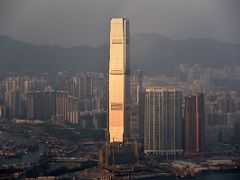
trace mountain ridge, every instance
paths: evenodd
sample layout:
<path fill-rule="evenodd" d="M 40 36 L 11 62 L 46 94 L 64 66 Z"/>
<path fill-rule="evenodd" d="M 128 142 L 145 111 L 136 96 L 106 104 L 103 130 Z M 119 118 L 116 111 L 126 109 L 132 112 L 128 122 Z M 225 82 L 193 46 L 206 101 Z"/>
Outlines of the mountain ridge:
<path fill-rule="evenodd" d="M 223 42 L 216 40 L 204 38 L 198 39 L 174 40 L 156 33 L 139 33 L 131 36 L 131 64 L 132 70 L 141 69 L 147 74 L 151 74 L 172 73 L 177 64 L 202 64 L 203 66 L 216 67 L 220 67 L 226 65 L 240 65 L 240 45 L 236 45 Z M 80 71 L 107 72 L 109 57 L 109 44 L 101 45 L 103 46 L 93 47 L 84 45 L 69 47 L 64 47 L 57 45 L 37 45 L 13 39 L 7 36 L 0 35 L 0 70 L 8 72 L 11 71 L 15 72 L 29 70 L 47 71 L 58 70 L 76 70 Z"/>

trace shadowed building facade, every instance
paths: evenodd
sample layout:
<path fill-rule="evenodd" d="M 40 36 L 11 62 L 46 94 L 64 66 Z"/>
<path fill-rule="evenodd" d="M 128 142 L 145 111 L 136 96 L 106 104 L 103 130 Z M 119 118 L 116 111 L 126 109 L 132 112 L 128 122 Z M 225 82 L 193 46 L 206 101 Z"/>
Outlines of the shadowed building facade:
<path fill-rule="evenodd" d="M 143 97 L 143 72 L 142 70 L 138 70 L 134 73 L 131 73 L 131 81 L 130 85 L 131 93 L 130 92 L 131 98 L 131 120 L 130 125 L 131 129 L 130 132 L 131 140 L 134 140 L 139 142 L 143 145 L 144 124 L 143 120 L 144 116 Z"/>
<path fill-rule="evenodd" d="M 189 154 L 190 153 L 197 153 L 202 152 L 204 151 L 205 139 L 205 120 L 204 99 L 204 94 L 202 93 L 193 93 L 192 95 L 188 96 L 185 98 L 184 119 L 184 149 L 185 153 Z"/>
<path fill-rule="evenodd" d="M 182 146 L 182 94 L 180 90 L 172 89 L 152 88 L 148 88 L 145 93 L 144 116 L 144 153 L 148 155 L 152 155 L 157 156 L 162 159 L 176 159 L 181 157 L 183 151 Z"/>
<path fill-rule="evenodd" d="M 116 18 L 111 20 L 110 39 L 110 50 L 109 73 L 109 89 L 108 94 L 109 92 L 108 107 L 108 114 L 109 122 L 108 120 L 109 135 L 108 137 L 110 142 L 123 142 L 129 138 L 130 116 L 130 65 L 129 29 L 129 23 L 128 19 L 122 18 Z"/>

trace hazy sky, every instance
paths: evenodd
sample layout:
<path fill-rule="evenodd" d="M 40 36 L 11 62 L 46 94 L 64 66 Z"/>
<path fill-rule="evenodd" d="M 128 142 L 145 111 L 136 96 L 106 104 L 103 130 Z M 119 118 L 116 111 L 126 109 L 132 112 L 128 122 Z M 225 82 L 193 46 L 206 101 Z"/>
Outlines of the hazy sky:
<path fill-rule="evenodd" d="M 199 38 L 210 38 L 217 39 L 222 41 L 240 44 L 240 0 L 0 0 L 0 34 L 9 36 L 13 38 L 37 44 L 54 44 L 66 46 L 91 45 L 97 46 L 107 42 L 109 33 L 109 22 L 112 17 L 126 17 L 130 19 L 130 24 L 131 34 L 135 33 L 144 32 L 149 33 L 156 32 L 168 37 L 176 39 Z"/>

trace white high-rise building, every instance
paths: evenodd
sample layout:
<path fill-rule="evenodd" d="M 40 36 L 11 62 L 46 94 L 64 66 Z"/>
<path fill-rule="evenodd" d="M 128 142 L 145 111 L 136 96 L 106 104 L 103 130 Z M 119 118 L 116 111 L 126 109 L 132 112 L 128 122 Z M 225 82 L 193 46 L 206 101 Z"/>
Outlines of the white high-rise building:
<path fill-rule="evenodd" d="M 129 138 L 130 114 L 130 76 L 129 78 L 130 72 L 130 62 L 129 29 L 129 23 L 128 19 L 122 18 L 115 18 L 111 20 L 110 41 L 110 51 L 109 74 L 109 88 L 108 115 L 109 141 L 112 142 L 122 142 Z"/>
<path fill-rule="evenodd" d="M 174 89 L 148 88 L 150 89 L 146 89 L 145 98 L 144 128 L 144 153 L 151 155 L 156 155 L 161 157 L 165 159 L 174 159 L 181 156 L 183 150 L 182 147 L 182 96 L 181 91 Z"/>

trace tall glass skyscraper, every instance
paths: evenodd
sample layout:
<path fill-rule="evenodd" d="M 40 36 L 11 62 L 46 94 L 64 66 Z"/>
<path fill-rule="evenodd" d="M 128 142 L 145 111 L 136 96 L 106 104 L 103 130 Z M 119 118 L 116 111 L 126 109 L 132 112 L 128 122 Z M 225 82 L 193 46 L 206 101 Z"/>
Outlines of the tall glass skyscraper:
<path fill-rule="evenodd" d="M 111 20 L 110 41 L 110 51 L 109 74 L 109 87 L 108 116 L 109 122 L 108 120 L 109 135 L 108 137 L 110 142 L 123 142 L 129 138 L 130 116 L 130 65 L 129 27 L 129 23 L 128 19 L 122 18 L 115 18 Z"/>

